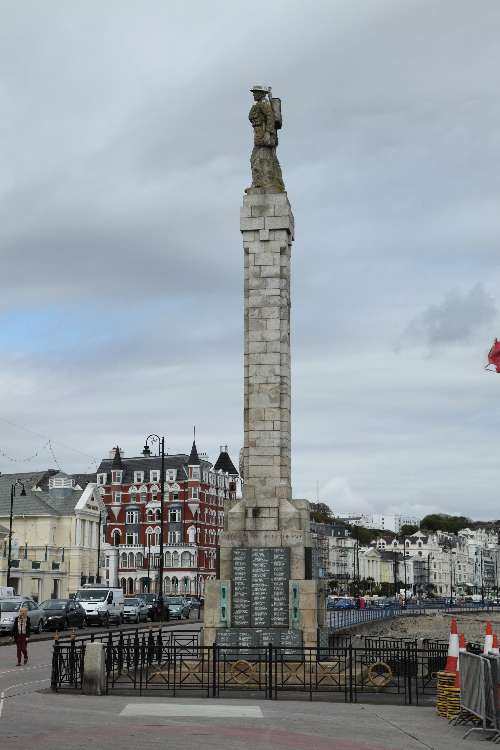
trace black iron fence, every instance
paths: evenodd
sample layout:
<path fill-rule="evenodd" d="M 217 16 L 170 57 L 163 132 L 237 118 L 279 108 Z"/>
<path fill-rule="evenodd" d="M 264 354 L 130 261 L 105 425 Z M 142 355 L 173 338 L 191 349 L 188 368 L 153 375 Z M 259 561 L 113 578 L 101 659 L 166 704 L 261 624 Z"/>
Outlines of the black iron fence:
<path fill-rule="evenodd" d="M 127 693 L 172 695 L 191 694 L 215 697 L 249 693 L 254 697 L 276 699 L 286 696 L 320 697 L 348 702 L 377 701 L 414 705 L 429 702 L 436 693 L 436 673 L 444 668 L 447 654 L 447 643 L 429 642 L 422 648 L 414 641 L 369 638 L 360 646 L 354 646 L 350 638 L 332 637 L 327 648 L 246 647 L 204 647 L 199 644 L 199 631 L 152 630 L 131 633 L 112 633 L 103 641 L 106 669 L 106 693 Z M 87 639 L 75 639 L 54 643 L 52 686 L 53 690 L 81 689 Z"/>

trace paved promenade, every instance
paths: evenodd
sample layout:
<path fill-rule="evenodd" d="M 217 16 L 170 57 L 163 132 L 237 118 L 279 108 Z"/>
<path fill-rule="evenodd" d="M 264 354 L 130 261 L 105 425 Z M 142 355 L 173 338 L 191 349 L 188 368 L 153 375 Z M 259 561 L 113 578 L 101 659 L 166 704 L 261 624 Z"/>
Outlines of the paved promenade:
<path fill-rule="evenodd" d="M 288 750 L 455 750 L 466 730 L 449 726 L 429 708 L 385 706 L 283 700 L 279 701 L 228 700 L 181 698 L 95 697 L 66 694 L 53 694 L 49 691 L 51 642 L 40 642 L 31 644 L 30 665 L 16 669 L 14 647 L 0 648 L 0 747 L 18 750 L 34 747 L 38 750 L 90 750 L 117 750 L 124 747 L 172 750 Z M 478 739 L 463 742 L 463 748 L 478 746 Z"/>

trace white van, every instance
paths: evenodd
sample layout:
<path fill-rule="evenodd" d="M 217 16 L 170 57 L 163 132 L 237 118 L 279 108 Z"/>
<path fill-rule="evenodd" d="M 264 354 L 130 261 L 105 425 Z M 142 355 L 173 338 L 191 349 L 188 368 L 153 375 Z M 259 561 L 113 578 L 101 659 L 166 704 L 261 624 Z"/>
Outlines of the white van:
<path fill-rule="evenodd" d="M 75 597 L 84 609 L 86 614 L 86 618 L 88 623 L 96 622 L 103 625 L 107 625 L 112 621 L 120 623 L 124 622 L 124 595 L 121 588 L 111 588 L 104 586 L 86 584 L 83 588 L 77 591 Z"/>

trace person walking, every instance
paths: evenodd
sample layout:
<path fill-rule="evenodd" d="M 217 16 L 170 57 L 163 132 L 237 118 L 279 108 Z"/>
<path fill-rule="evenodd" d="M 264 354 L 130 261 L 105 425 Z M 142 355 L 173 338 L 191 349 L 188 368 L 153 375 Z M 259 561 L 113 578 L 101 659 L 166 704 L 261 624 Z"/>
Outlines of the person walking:
<path fill-rule="evenodd" d="M 28 658 L 27 644 L 31 632 L 30 625 L 30 621 L 28 617 L 28 611 L 26 607 L 21 607 L 18 616 L 14 621 L 13 635 L 17 648 L 17 666 L 21 666 L 21 657 L 24 656 L 24 664 L 27 664 Z"/>

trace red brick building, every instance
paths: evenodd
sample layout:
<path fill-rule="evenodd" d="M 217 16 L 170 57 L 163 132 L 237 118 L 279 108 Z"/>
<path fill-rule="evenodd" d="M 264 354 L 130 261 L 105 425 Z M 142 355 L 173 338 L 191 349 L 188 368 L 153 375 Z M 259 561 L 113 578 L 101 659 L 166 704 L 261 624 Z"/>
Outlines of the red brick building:
<path fill-rule="evenodd" d="M 224 524 L 224 512 L 227 504 L 236 498 L 238 473 L 227 452 L 227 446 L 222 446 L 217 462 L 213 466 L 204 455 L 200 457 L 194 441 L 191 454 L 165 455 L 164 500 L 164 562 L 163 593 L 188 593 L 202 595 L 206 579 L 215 578 L 218 540 Z M 126 458 L 117 446 L 110 457 L 102 461 L 97 472 L 97 482 L 107 510 L 104 551 L 105 565 L 101 579 L 110 585 L 120 585 L 128 594 L 159 590 L 158 576 L 160 532 L 160 482 L 161 458 L 143 452 L 142 456 Z"/>

